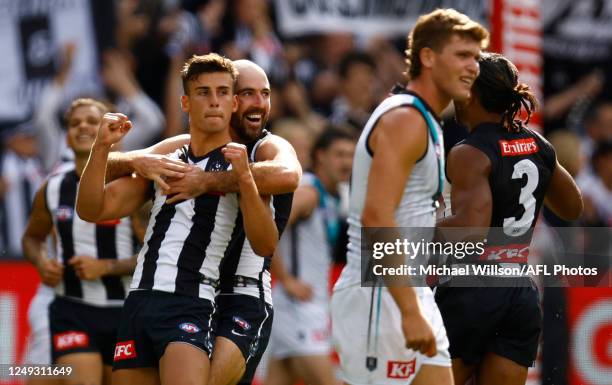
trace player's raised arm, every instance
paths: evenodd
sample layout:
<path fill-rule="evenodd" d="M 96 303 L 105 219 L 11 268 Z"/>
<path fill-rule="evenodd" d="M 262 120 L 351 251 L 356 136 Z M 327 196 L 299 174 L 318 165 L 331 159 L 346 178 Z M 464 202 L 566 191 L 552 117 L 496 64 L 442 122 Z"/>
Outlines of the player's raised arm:
<path fill-rule="evenodd" d="M 272 215 L 269 205 L 269 197 L 263 198 L 260 196 L 252 176 L 251 171 L 248 165 L 246 146 L 235 143 L 229 143 L 223 150 L 224 156 L 232 165 L 232 171 L 238 181 L 240 192 L 239 202 L 243 217 L 243 221 L 246 235 L 255 253 L 261 256 L 272 256 L 278 241 L 278 230 L 274 221 Z"/>
<path fill-rule="evenodd" d="M 140 207 L 145 201 L 148 182 L 139 177 L 124 177 L 105 185 L 106 162 L 112 145 L 120 141 L 131 127 L 131 123 L 124 114 L 106 113 L 103 118 L 88 161 L 81 178 L 77 198 L 76 207 L 78 215 L 84 220 L 93 222 L 124 217 L 132 213 Z"/>
<path fill-rule="evenodd" d="M 416 109 L 398 109 L 390 111 L 381 117 L 370 138 L 369 144 L 374 154 L 369 175 L 367 192 L 361 220 L 364 227 L 385 228 L 397 227 L 395 214 L 401 200 L 405 185 L 414 165 L 426 151 L 428 138 L 426 122 Z M 388 288 L 402 315 L 402 327 L 407 347 L 430 356 L 436 356 L 436 341 L 431 327 L 422 314 L 417 297 L 413 288 L 389 283 Z M 404 256 L 400 255 L 394 260 L 403 262 Z M 387 262 L 391 256 L 386 256 Z"/>
<path fill-rule="evenodd" d="M 190 137 L 188 134 L 168 138 L 145 149 L 126 152 L 111 152 L 108 158 L 106 176 L 107 180 L 113 180 L 125 176 L 129 176 L 134 172 L 143 177 L 154 181 L 159 184 L 164 189 L 170 188 L 164 183 L 164 178 L 181 178 L 187 170 L 187 165 L 183 162 L 171 158 L 166 155 L 189 143 Z"/>

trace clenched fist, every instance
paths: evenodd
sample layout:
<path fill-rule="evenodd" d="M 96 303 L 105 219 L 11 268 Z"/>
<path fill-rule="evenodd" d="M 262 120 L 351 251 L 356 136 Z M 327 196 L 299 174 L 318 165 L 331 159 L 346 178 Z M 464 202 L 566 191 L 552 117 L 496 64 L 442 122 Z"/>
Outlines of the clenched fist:
<path fill-rule="evenodd" d="M 120 141 L 127 133 L 131 129 L 132 125 L 131 121 L 127 117 L 126 115 L 119 113 L 107 113 L 103 116 L 96 139 L 96 144 L 106 146 L 110 146 Z"/>
<path fill-rule="evenodd" d="M 222 150 L 226 160 L 232 164 L 232 169 L 236 174 L 239 178 L 247 178 L 251 176 L 248 159 L 247 150 L 245 145 L 232 142 L 226 145 Z"/>

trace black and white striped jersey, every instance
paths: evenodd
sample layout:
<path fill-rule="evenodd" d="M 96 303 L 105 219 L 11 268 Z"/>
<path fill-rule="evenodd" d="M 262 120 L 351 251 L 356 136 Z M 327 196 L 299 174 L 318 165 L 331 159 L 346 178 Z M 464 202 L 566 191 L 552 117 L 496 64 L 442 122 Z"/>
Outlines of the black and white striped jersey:
<path fill-rule="evenodd" d="M 57 247 L 56 258 L 65 265 L 62 282 L 55 288 L 57 294 L 79 300 L 88 304 L 99 306 L 121 306 L 127 293 L 129 282 L 129 276 L 105 276 L 95 280 L 82 280 L 78 278 L 73 268 L 66 263 L 74 256 L 88 256 L 100 259 L 121 259 L 130 258 L 134 255 L 136 244 L 130 218 L 125 218 L 97 223 L 88 223 L 77 216 L 75 205 L 79 180 L 74 167 L 68 168 L 64 167 L 61 171 L 51 175 L 48 180 L 45 192 L 46 204 L 53 221 L 57 237 Z"/>
<path fill-rule="evenodd" d="M 242 222 L 242 216 L 239 216 L 237 225 L 232 234 L 230 244 L 226 251 L 225 258 L 220 265 L 220 294 L 244 294 L 262 299 L 272 305 L 270 265 L 270 256 L 259 256 L 255 254 L 246 236 Z M 288 221 L 293 197 L 293 193 L 272 195 L 270 205 L 280 237 Z M 258 139 L 247 145 L 250 161 L 254 163 L 257 149 L 270 133 L 264 130 Z M 240 283 L 243 276 L 251 281 L 244 284 Z"/>
<path fill-rule="evenodd" d="M 153 205 L 143 247 L 139 253 L 137 265 L 131 286 L 133 290 L 141 289 L 156 290 L 214 300 L 216 284 L 219 278 L 219 267 L 237 226 L 241 226 L 242 220 L 239 209 L 238 197 L 237 193 L 210 193 L 201 195 L 195 198 L 171 204 L 165 202 L 168 197 L 163 194 L 159 186 L 154 185 Z M 174 159 L 178 159 L 207 171 L 213 172 L 230 170 L 231 166 L 225 159 L 221 150 L 224 146 L 218 148 L 201 157 L 195 157 L 187 145 L 169 155 Z"/>

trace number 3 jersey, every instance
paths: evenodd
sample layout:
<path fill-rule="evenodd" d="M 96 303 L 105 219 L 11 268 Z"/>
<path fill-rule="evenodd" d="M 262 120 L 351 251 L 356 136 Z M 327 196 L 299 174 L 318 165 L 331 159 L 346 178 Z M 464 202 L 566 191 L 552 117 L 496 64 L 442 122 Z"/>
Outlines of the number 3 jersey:
<path fill-rule="evenodd" d="M 552 145 L 538 134 L 522 126 L 518 133 L 510 133 L 501 124 L 486 123 L 477 126 L 461 144 L 467 144 L 480 150 L 489 158 L 491 165 L 489 180 L 492 197 L 492 213 L 486 251 L 479 259 L 495 262 L 509 262 L 526 263 L 529 245 L 535 224 L 556 164 L 556 156 Z"/>

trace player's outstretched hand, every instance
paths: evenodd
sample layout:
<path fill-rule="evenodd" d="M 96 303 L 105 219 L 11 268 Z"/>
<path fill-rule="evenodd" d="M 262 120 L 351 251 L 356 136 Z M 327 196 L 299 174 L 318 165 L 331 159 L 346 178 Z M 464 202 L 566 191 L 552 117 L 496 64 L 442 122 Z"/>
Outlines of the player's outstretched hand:
<path fill-rule="evenodd" d="M 406 342 L 406 347 L 431 357 L 435 356 L 437 354 L 436 341 L 432 328 L 428 321 L 423 317 L 420 311 L 402 316 L 402 328 Z"/>
<path fill-rule="evenodd" d="M 132 125 L 131 121 L 127 117 L 126 115 L 119 113 L 107 113 L 103 116 L 96 139 L 96 144 L 106 146 L 110 146 L 120 141 L 127 133 L 131 129 Z"/>
<path fill-rule="evenodd" d="M 54 287 L 62 280 L 63 276 L 63 265 L 57 261 L 52 259 L 45 258 L 40 261 L 36 267 L 39 273 L 42 282 L 48 286 Z"/>
<path fill-rule="evenodd" d="M 94 258 L 90 256 L 73 256 L 68 262 L 75 270 L 78 277 L 83 280 L 94 280 L 99 278 L 107 274 L 108 270 L 108 260 Z"/>
<path fill-rule="evenodd" d="M 222 150 L 226 160 L 231 163 L 233 172 L 240 178 L 247 178 L 251 177 L 251 174 L 248 162 L 247 150 L 245 145 L 237 143 L 231 142 L 226 145 Z"/>
<path fill-rule="evenodd" d="M 154 154 L 140 154 L 133 158 L 132 164 L 136 173 L 145 178 L 152 180 L 158 184 L 162 189 L 167 190 L 171 187 L 166 183 L 165 178 L 182 179 L 185 175 L 185 173 L 189 171 L 189 166 L 183 162 L 164 155 Z"/>

